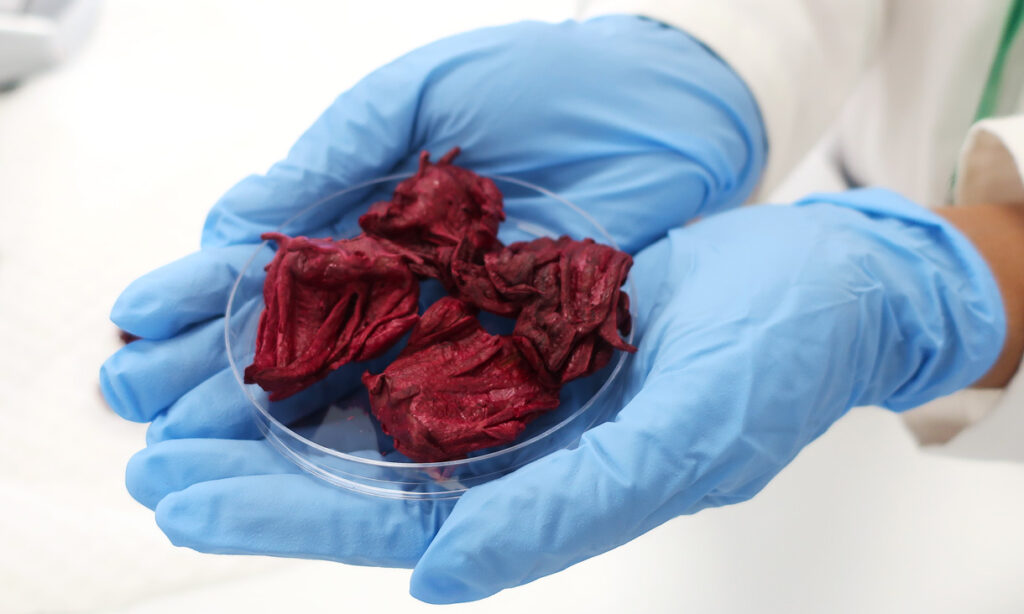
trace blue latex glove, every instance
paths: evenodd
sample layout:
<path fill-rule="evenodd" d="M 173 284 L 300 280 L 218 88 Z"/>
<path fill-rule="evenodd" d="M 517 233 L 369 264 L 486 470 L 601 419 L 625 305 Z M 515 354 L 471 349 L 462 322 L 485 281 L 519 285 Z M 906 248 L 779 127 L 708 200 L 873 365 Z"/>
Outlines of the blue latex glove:
<path fill-rule="evenodd" d="M 420 599 L 440 603 L 479 599 L 504 588 L 526 583 L 627 542 L 675 516 L 750 499 L 810 442 L 852 407 L 875 404 L 902 411 L 975 382 L 996 362 L 1005 334 L 1003 306 L 995 281 L 974 247 L 945 221 L 888 190 L 865 190 L 810 198 L 793 207 L 751 207 L 717 216 L 672 233 L 637 257 L 639 351 L 631 364 L 628 403 L 615 420 L 588 431 L 577 449 L 553 453 L 501 479 L 472 489 L 462 497 L 417 564 L 411 580 L 411 592 Z"/>
<path fill-rule="evenodd" d="M 285 160 L 235 186 L 212 209 L 203 232 L 202 250 L 135 281 L 117 301 L 111 317 L 120 327 L 143 338 L 123 348 L 104 364 L 100 378 L 105 397 L 116 411 L 130 420 L 153 421 L 146 439 L 153 445 L 128 466 L 128 486 L 139 500 L 157 510 L 157 520 L 174 542 L 202 550 L 317 557 L 355 563 L 413 566 L 450 509 L 452 503 L 422 504 L 370 499 L 327 486 L 299 472 L 261 442 L 246 399 L 229 371 L 223 345 L 223 314 L 228 291 L 260 235 L 321 198 L 353 184 L 393 172 L 413 170 L 420 149 L 438 156 L 456 144 L 464 149 L 457 162 L 484 174 L 508 174 L 549 188 L 586 209 L 630 252 L 647 245 L 684 221 L 742 203 L 760 176 L 766 146 L 756 105 L 742 81 L 712 53 L 684 33 L 642 18 L 624 16 L 558 24 L 526 23 L 471 32 L 424 47 L 376 71 L 340 97 L 297 142 Z M 536 199 L 508 198 L 508 213 L 564 227 L 561 208 L 538 209 Z M 241 300 L 258 294 L 263 276 L 256 266 L 238 290 Z M 314 218 L 304 233 L 327 234 L 337 220 Z"/>
<path fill-rule="evenodd" d="M 627 250 L 633 253 L 687 220 L 742 203 L 759 178 L 766 147 L 757 107 L 742 81 L 710 51 L 680 31 L 641 18 L 622 16 L 558 24 L 525 23 L 476 31 L 428 45 L 376 71 L 341 96 L 296 143 L 286 158 L 263 175 L 251 176 L 232 188 L 212 209 L 203 231 L 202 250 L 135 281 L 117 301 L 111 317 L 120 327 L 143 338 L 111 357 L 101 369 L 101 386 L 111 406 L 128 420 L 155 421 L 150 439 L 187 436 L 234 436 L 249 425 L 214 421 L 219 413 L 227 421 L 244 400 L 226 366 L 220 320 L 231 285 L 263 232 L 271 230 L 302 209 L 343 188 L 393 172 L 414 170 L 419 151 L 427 148 L 437 157 L 456 144 L 464 149 L 456 162 L 484 174 L 507 174 L 546 187 L 582 206 Z M 557 228 L 572 228 L 569 210 L 535 198 L 507 198 L 506 211 Z M 173 416 L 193 411 L 209 412 L 211 431 L 180 430 Z M 264 273 L 254 266 L 238 292 L 241 301 L 258 294 Z M 337 221 L 310 215 L 303 233 L 326 235 Z M 347 213 L 359 215 L 368 203 Z"/>
<path fill-rule="evenodd" d="M 498 480 L 470 489 L 455 505 L 383 501 L 339 491 L 302 475 L 258 441 L 186 439 L 155 444 L 135 457 L 129 467 L 128 486 L 142 502 L 156 506 L 158 520 L 173 542 L 212 552 L 256 552 L 354 560 L 354 551 L 375 562 L 391 552 L 396 565 L 417 561 L 410 586 L 413 595 L 430 603 L 474 600 L 557 571 L 626 542 L 673 517 L 751 498 L 807 444 L 853 406 L 875 404 L 901 411 L 971 384 L 993 365 L 1005 337 L 1005 318 L 996 282 L 973 247 L 945 221 L 888 191 L 867 190 L 813 197 L 793 207 L 753 207 L 722 214 L 673 232 L 636 257 L 639 349 L 621 383 L 630 401 L 614 420 L 589 430 L 577 448 L 555 452 Z"/>

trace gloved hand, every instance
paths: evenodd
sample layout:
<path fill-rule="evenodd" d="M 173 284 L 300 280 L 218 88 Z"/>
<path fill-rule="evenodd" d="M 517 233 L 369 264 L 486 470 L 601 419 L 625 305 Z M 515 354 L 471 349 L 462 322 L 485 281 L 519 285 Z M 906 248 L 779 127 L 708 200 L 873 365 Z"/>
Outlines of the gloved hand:
<path fill-rule="evenodd" d="M 558 24 L 526 23 L 475 31 L 426 46 L 374 72 L 338 98 L 293 147 L 288 156 L 263 175 L 248 177 L 233 188 L 212 208 L 203 231 L 202 250 L 135 281 L 117 301 L 111 317 L 118 326 L 142 338 L 111 357 L 101 369 L 101 386 L 111 406 L 128 420 L 155 421 L 151 438 L 217 434 L 176 431 L 171 414 L 195 410 L 232 413 L 225 406 L 246 403 L 226 366 L 220 322 L 230 287 L 263 232 L 269 231 L 308 206 L 341 189 L 393 172 L 412 171 L 423 148 L 439 156 L 456 144 L 464 149 L 457 162 L 482 174 L 511 175 L 547 188 L 580 205 L 608 229 L 623 249 L 634 252 L 689 219 L 741 203 L 759 178 L 766 147 L 756 104 L 740 79 L 712 53 L 682 32 L 643 18 L 621 16 Z M 558 228 L 572 228 L 567 208 L 538 205 L 537 199 L 516 197 L 506 200 L 507 212 Z M 296 232 L 325 235 L 336 220 L 310 215 Z M 255 267 L 239 289 L 240 300 L 257 295 L 262 283 L 262 271 Z M 164 412 L 174 404 L 180 412 Z"/>
<path fill-rule="evenodd" d="M 203 550 L 321 557 L 357 563 L 413 566 L 452 504 L 422 504 L 370 499 L 328 487 L 301 473 L 265 446 L 225 358 L 222 316 L 230 287 L 263 232 L 271 230 L 302 209 L 340 189 L 392 172 L 413 171 L 420 149 L 439 156 L 456 144 L 464 149 L 457 162 L 480 173 L 510 175 L 544 186 L 582 206 L 609 230 L 622 247 L 635 253 L 684 221 L 742 203 L 759 177 L 766 149 L 757 107 L 742 81 L 712 53 L 682 32 L 637 17 L 609 17 L 581 23 L 527 23 L 476 31 L 428 45 L 376 71 L 340 97 L 297 142 L 286 158 L 263 175 L 243 179 L 213 207 L 203 231 L 202 250 L 135 281 L 117 301 L 111 317 L 118 326 L 142 338 L 114 354 L 101 369 L 101 387 L 112 408 L 130 420 L 151 421 L 148 442 L 177 439 L 147 449 L 128 467 L 128 486 L 141 501 L 157 508 L 157 520 L 174 541 Z M 559 223 L 560 207 L 540 211 L 529 198 L 508 198 L 508 213 Z M 257 295 L 263 276 L 257 266 L 239 288 L 240 300 Z M 335 220 L 312 216 L 303 233 L 328 233 Z"/>
<path fill-rule="evenodd" d="M 751 498 L 803 448 L 853 406 L 877 404 L 901 411 L 973 383 L 995 361 L 1005 338 L 1005 319 L 999 291 L 985 263 L 967 240 L 943 220 L 888 191 L 866 190 L 812 197 L 792 207 L 752 207 L 718 215 L 672 233 L 636 257 L 638 351 L 620 383 L 629 402 L 614 420 L 587 431 L 577 449 L 557 451 L 500 479 L 468 490 L 456 504 L 380 500 L 340 491 L 301 474 L 259 441 L 191 439 L 158 443 L 137 455 L 129 466 L 128 486 L 142 502 L 156 506 L 158 521 L 174 542 L 210 552 L 252 552 L 414 565 L 411 594 L 430 603 L 474 600 L 541 577 L 624 543 L 675 516 Z M 189 429 L 201 432 L 207 419 L 194 411 Z"/>
<path fill-rule="evenodd" d="M 812 197 L 792 207 L 759 206 L 725 213 L 672 233 L 637 257 L 639 351 L 630 365 L 628 403 L 614 420 L 587 431 L 577 449 L 555 452 L 501 479 L 469 490 L 459 501 L 415 567 L 411 583 L 412 594 L 431 603 L 479 599 L 504 588 L 526 583 L 618 546 L 676 516 L 750 499 L 810 442 L 852 407 L 872 404 L 903 411 L 973 383 L 995 363 L 1005 336 L 1005 315 L 996 282 L 974 247 L 945 221 L 890 191 L 865 190 Z"/>

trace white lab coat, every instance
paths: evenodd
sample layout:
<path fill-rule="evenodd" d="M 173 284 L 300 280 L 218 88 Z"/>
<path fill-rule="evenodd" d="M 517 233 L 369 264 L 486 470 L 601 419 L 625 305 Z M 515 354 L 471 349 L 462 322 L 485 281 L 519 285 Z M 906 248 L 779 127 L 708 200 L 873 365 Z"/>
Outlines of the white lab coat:
<path fill-rule="evenodd" d="M 926 205 L 1024 202 L 1024 28 L 1007 54 L 997 118 L 972 124 L 1001 36 L 1011 0 L 743 0 L 596 0 L 583 3 L 582 17 L 616 13 L 644 15 L 683 29 L 713 49 L 745 79 L 762 109 L 770 146 L 769 160 L 758 195 L 763 199 L 816 144 L 857 184 L 886 186 Z M 1005 390 L 967 390 L 906 413 L 906 422 L 920 442 L 947 453 L 970 457 L 1024 461 L 1024 366 Z M 954 170 L 958 178 L 954 192 L 949 192 Z"/>

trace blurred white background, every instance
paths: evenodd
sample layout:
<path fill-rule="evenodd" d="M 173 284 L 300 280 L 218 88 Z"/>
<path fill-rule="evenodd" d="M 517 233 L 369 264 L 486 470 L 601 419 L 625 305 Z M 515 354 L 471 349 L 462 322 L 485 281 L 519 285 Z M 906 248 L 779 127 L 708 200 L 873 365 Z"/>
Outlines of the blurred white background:
<path fill-rule="evenodd" d="M 285 611 L 408 612 L 437 611 L 407 596 L 408 571 L 360 568 L 321 562 L 202 555 L 172 547 L 156 527 L 151 512 L 131 500 L 123 486 L 123 464 L 143 444 L 144 426 L 124 422 L 106 408 L 98 392 L 97 369 L 120 344 L 106 315 L 118 292 L 135 277 L 195 249 L 206 210 L 233 182 L 272 163 L 335 96 L 373 68 L 419 45 L 458 31 L 527 18 L 558 20 L 572 16 L 571 0 L 382 2 L 108 0 L 90 42 L 72 61 L 0 95 L 0 488 L 0 612 L 270 612 Z M 1007 614 L 1024 612 L 1024 466 L 945 459 L 919 451 L 895 416 L 876 410 L 857 410 L 842 420 L 751 502 L 673 521 L 622 548 L 484 602 L 447 608 L 455 612 L 571 612 L 832 613 L 893 612 Z"/>

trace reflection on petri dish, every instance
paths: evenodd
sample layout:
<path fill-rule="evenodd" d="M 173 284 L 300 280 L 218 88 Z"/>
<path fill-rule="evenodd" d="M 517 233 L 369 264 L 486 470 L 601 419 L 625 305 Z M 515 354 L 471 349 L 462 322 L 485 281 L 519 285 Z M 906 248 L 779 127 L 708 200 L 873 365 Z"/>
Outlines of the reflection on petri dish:
<path fill-rule="evenodd" d="M 404 340 L 382 357 L 369 362 L 346 365 L 304 391 L 282 401 L 270 402 L 261 387 L 242 383 L 243 369 L 253 361 L 259 317 L 264 305 L 261 290 L 263 267 L 273 258 L 274 250 L 266 241 L 257 248 L 237 278 L 229 297 L 225 320 L 225 341 L 230 365 L 241 388 L 251 402 L 254 418 L 264 436 L 280 453 L 307 472 L 334 485 L 373 496 L 409 499 L 455 498 L 470 487 L 495 479 L 556 450 L 573 446 L 587 428 L 614 415 L 622 403 L 619 387 L 614 385 L 628 356 L 618 351 L 607 366 L 591 376 L 571 382 L 563 387 L 559 407 L 534 419 L 513 444 L 474 452 L 466 459 L 430 463 L 415 463 L 398 453 L 373 416 L 359 376 L 366 370 L 379 373 L 404 347 Z M 527 241 L 542 236 L 556 237 L 565 234 L 580 239 L 588 237 L 615 246 L 613 239 L 585 211 L 551 192 L 513 177 L 491 176 L 507 200 L 515 203 L 498 233 L 503 242 Z M 410 174 L 383 177 L 342 190 L 309 206 L 278 228 L 283 234 L 341 238 L 359 234 L 358 217 L 374 201 L 388 199 L 399 181 Z M 491 333 L 510 332 L 512 321 L 481 312 L 480 320 Z M 445 293 L 438 283 L 429 281 L 421 285 L 420 311 Z M 637 309 L 632 279 L 626 281 L 633 315 Z M 557 215 L 551 215 L 552 208 L 560 208 Z"/>

